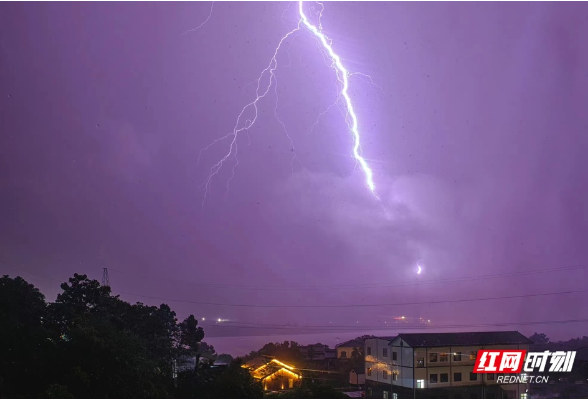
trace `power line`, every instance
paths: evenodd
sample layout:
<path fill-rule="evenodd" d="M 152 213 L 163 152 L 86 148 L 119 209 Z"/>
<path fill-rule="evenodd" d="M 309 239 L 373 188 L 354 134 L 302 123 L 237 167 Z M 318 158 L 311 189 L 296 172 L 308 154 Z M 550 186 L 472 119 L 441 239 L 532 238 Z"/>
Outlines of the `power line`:
<path fill-rule="evenodd" d="M 282 330 L 289 330 L 294 331 L 298 330 L 317 331 L 317 330 L 338 332 L 339 331 L 347 331 L 368 330 L 372 331 L 381 330 L 396 330 L 400 331 L 419 330 L 434 330 L 443 329 L 489 327 L 523 326 L 546 325 L 554 325 L 576 323 L 584 323 L 588 322 L 588 318 L 583 319 L 555 320 L 540 321 L 518 322 L 485 323 L 471 324 L 456 324 L 434 325 L 427 325 L 423 324 L 419 325 L 390 326 L 377 326 L 355 325 L 343 326 L 339 325 L 335 326 L 327 325 L 272 325 L 268 324 L 248 325 L 223 324 L 215 325 L 201 325 L 205 328 L 218 328 L 220 327 L 238 329 L 259 329 Z"/>
<path fill-rule="evenodd" d="M 200 325 L 205 328 L 259 329 L 272 330 L 282 330 L 316 332 L 339 332 L 363 330 L 374 331 L 392 329 L 400 331 L 417 330 L 451 329 L 466 328 L 476 328 L 543 325 L 552 325 L 576 323 L 587 323 L 588 319 L 569 319 L 567 320 L 552 320 L 542 321 L 520 322 L 484 323 L 476 324 L 460 324 L 428 325 L 424 324 L 416 325 L 386 325 L 380 326 L 352 325 L 348 326 L 340 325 L 307 325 L 277 324 L 233 323 L 212 324 Z M 387 304 L 390 305 L 432 304 L 495 300 L 544 296 L 586 292 L 587 290 L 577 290 L 573 291 L 569 291 L 535 294 L 495 297 L 472 299 L 450 300 L 442 300 L 418 303 L 418 302 Z M 254 307 L 294 307 L 298 308 L 321 307 L 350 307 L 341 305 L 317 306 L 275 306 L 257 305 Z M 227 305 L 218 303 L 204 303 L 160 298 L 152 296 L 140 296 L 143 297 L 154 298 L 168 301 L 187 302 L 197 304 Z M 61 280 L 45 276 L 41 276 L 47 279 L 54 281 L 59 281 Z M 20 269 L 34 276 L 39 276 L 37 275 L 20 267 Z M 374 306 L 372 305 L 359 305 L 359 307 Z M 252 305 L 232 305 L 248 307 Z M 10 265 L 2 260 L 4 264 Z"/>
<path fill-rule="evenodd" d="M 177 282 L 197 286 L 209 288 L 224 288 L 228 289 L 259 290 L 294 291 L 299 290 L 303 291 L 320 290 L 352 289 L 386 287 L 392 287 L 421 285 L 445 283 L 453 283 L 467 281 L 483 280 L 495 278 L 555 272 L 561 272 L 588 269 L 588 265 L 581 264 L 554 268 L 518 271 L 514 271 L 502 273 L 491 274 L 432 280 L 407 281 L 392 283 L 380 283 L 353 285 L 322 285 L 303 287 L 305 286 L 252 286 L 232 285 L 205 283 L 171 279 L 147 275 L 145 274 L 140 275 L 132 274 L 135 277 L 147 277 L 159 281 Z M 33 273 L 20 267 L 16 267 L 34 276 L 37 276 L 56 281 L 62 282 L 53 278 Z M 109 268 L 110 271 L 114 271 L 125 274 L 127 272 L 116 269 Z M 0 259 L 6 266 L 10 264 Z M 136 294 L 131 294 L 140 297 L 148 297 Z"/>
<path fill-rule="evenodd" d="M 358 289 L 365 288 L 380 288 L 420 285 L 447 283 L 482 280 L 505 277 L 547 273 L 554 272 L 559 272 L 588 269 L 588 265 L 581 264 L 556 268 L 516 271 L 500 273 L 461 277 L 431 280 L 408 281 L 391 283 L 376 283 L 345 285 L 326 285 L 304 286 L 253 286 L 224 284 L 206 283 L 172 279 L 143 274 L 139 275 L 140 276 L 159 281 L 177 282 L 205 288 L 232 289 L 260 291 L 258 290 L 277 291 L 295 291 L 332 290 Z M 127 274 L 127 272 L 120 270 L 111 268 L 111 271 Z M 133 273 L 132 276 L 138 276 Z"/>
<path fill-rule="evenodd" d="M 307 305 L 277 305 L 255 304 L 218 303 L 216 302 L 203 302 L 165 298 L 154 296 L 140 295 L 128 292 L 124 292 L 120 291 L 119 293 L 140 297 L 180 303 L 184 303 L 202 305 L 221 306 L 245 308 L 352 308 L 373 307 L 396 306 L 419 305 L 470 302 L 479 301 L 500 300 L 537 297 L 570 294 L 588 292 L 588 289 L 572 290 L 567 291 L 533 294 L 502 296 L 479 298 L 475 298 L 452 300 L 441 300 L 417 302 L 387 303 L 359 304 L 342 304 L 338 305 L 334 304 L 326 305 L 317 304 Z"/>
<path fill-rule="evenodd" d="M 229 303 L 205 302 L 167 298 L 154 296 L 142 295 L 128 292 L 120 291 L 118 293 L 139 297 L 171 302 L 215 306 L 235 307 L 240 308 L 353 308 L 395 306 L 422 305 L 443 304 L 469 302 L 512 299 L 562 295 L 588 292 L 588 289 L 574 290 L 556 292 L 533 294 L 488 297 L 480 298 L 459 299 L 451 300 L 441 300 L 414 302 L 388 303 L 358 304 L 349 304 L 339 305 L 335 304 L 325 305 L 318 304 L 306 305 L 280 305 Z M 21 268 L 24 271 L 34 275 L 34 274 Z M 49 279 L 56 280 L 52 278 L 46 277 Z"/>

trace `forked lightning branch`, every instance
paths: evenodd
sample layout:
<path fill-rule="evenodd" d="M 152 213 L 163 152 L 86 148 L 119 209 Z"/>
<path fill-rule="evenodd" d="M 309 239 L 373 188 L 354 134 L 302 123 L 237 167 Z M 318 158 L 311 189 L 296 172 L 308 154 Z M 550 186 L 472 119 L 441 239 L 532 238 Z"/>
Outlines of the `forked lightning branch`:
<path fill-rule="evenodd" d="M 204 201 L 209 190 L 211 181 L 228 162 L 233 161 L 230 177 L 227 182 L 227 193 L 229 183 L 234 176 L 236 167 L 239 163 L 237 156 L 238 152 L 238 139 L 241 134 L 250 130 L 256 123 L 259 115 L 258 110 L 259 103 L 269 94 L 272 87 L 277 91 L 277 82 L 276 71 L 278 67 L 277 57 L 285 41 L 291 39 L 292 35 L 303 28 L 315 38 L 321 50 L 331 62 L 330 66 L 334 73 L 338 83 L 338 97 L 337 102 L 342 101 L 344 106 L 346 122 L 353 141 L 352 155 L 357 165 L 364 174 L 366 186 L 377 199 L 376 189 L 373 177 L 373 172 L 368 163 L 361 153 L 361 136 L 358 118 L 349 91 L 349 80 L 352 75 L 358 74 L 370 78 L 366 74 L 352 73 L 344 66 L 340 56 L 334 49 L 331 41 L 325 34 L 322 29 L 321 19 L 324 5 L 319 1 L 311 2 L 317 6 L 310 9 L 311 14 L 315 14 L 316 23 L 311 22 L 303 0 L 299 0 L 297 3 L 298 25 L 283 36 L 278 43 L 270 60 L 259 76 L 256 82 L 255 98 L 243 107 L 238 116 L 232 132 L 214 141 L 200 152 L 207 150 L 213 145 L 225 139 L 229 140 L 229 148 L 226 154 L 216 163 L 211 167 L 210 172 L 202 186 L 204 190 Z M 264 78 L 270 78 L 267 84 L 261 84 Z M 285 129 L 284 125 L 278 117 L 274 108 L 275 116 Z M 286 133 L 293 149 L 292 138 Z M 251 117 L 245 117 L 246 113 L 253 113 Z M 206 21 L 198 27 L 187 32 L 199 29 Z"/>

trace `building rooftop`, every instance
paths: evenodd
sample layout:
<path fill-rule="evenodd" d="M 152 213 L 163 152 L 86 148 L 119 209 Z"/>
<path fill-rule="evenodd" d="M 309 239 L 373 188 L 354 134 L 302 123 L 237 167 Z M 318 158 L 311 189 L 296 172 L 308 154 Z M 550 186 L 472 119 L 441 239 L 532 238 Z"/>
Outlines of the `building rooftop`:
<path fill-rule="evenodd" d="M 523 345 L 532 344 L 532 341 L 517 331 L 496 331 L 492 332 L 467 332 L 445 333 L 405 333 L 397 335 L 411 347 L 439 347 L 462 346 L 499 345 Z"/>
<path fill-rule="evenodd" d="M 379 339 L 391 341 L 395 339 L 395 338 L 399 336 L 385 336 L 383 337 L 378 337 L 375 339 Z"/>
<path fill-rule="evenodd" d="M 364 346 L 364 342 L 359 341 L 355 340 L 349 340 L 347 341 L 336 345 L 336 348 L 341 347 L 362 347 Z"/>
<path fill-rule="evenodd" d="M 263 380 L 275 374 L 283 371 L 296 377 L 299 378 L 300 376 L 296 371 L 295 367 L 291 366 L 280 361 L 274 358 L 268 361 L 267 359 L 261 358 L 257 358 L 248 363 L 243 365 L 243 368 L 250 369 L 252 376 L 256 379 Z"/>

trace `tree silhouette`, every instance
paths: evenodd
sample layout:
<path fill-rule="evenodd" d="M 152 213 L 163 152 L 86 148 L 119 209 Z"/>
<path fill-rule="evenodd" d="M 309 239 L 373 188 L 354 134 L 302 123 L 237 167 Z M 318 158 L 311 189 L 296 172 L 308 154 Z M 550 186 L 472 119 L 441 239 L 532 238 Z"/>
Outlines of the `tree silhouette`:
<path fill-rule="evenodd" d="M 534 342 L 534 344 L 546 344 L 550 343 L 550 339 L 543 333 L 539 333 L 535 332 L 534 334 L 528 338 Z"/>
<path fill-rule="evenodd" d="M 194 316 L 195 315 L 190 315 L 179 325 L 180 333 L 180 343 L 182 347 L 190 352 L 190 354 L 196 356 L 195 371 L 199 370 L 198 369 L 201 354 L 200 353 L 200 344 L 204 336 L 204 332 L 202 328 L 197 326 L 198 322 Z"/>

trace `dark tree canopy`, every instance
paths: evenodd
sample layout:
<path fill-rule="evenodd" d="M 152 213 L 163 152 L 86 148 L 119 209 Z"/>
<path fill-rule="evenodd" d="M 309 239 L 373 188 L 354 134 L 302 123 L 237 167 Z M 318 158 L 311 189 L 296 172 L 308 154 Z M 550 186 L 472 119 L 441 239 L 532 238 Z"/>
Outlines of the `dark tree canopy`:
<path fill-rule="evenodd" d="M 536 344 L 546 344 L 550 342 L 549 338 L 543 333 L 539 333 L 535 332 L 534 334 L 529 337 L 529 339 L 533 341 Z"/>
<path fill-rule="evenodd" d="M 244 358 L 247 360 L 262 356 L 273 357 L 277 358 L 285 362 L 291 363 L 295 365 L 302 365 L 307 354 L 304 354 L 299 344 L 294 341 L 285 341 L 282 343 L 267 343 L 258 351 L 253 351 Z"/>
<path fill-rule="evenodd" d="M 19 277 L 13 279 L 7 276 L 0 278 L 0 380 L 0 398 L 169 398 L 174 397 L 211 398 L 221 394 L 225 397 L 239 398 L 262 397 L 261 386 L 253 381 L 248 371 L 241 367 L 240 361 L 223 367 L 223 372 L 208 364 L 174 381 L 173 360 L 186 356 L 203 355 L 212 359 L 216 356 L 215 348 L 202 342 L 204 332 L 192 314 L 179 324 L 174 313 L 165 303 L 158 307 L 138 303 L 131 304 L 111 294 L 110 289 L 84 275 L 76 274 L 61 286 L 62 291 L 54 303 L 46 303 L 44 296 L 35 287 Z M 224 354 L 225 361 L 230 362 L 233 358 Z"/>

